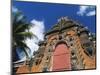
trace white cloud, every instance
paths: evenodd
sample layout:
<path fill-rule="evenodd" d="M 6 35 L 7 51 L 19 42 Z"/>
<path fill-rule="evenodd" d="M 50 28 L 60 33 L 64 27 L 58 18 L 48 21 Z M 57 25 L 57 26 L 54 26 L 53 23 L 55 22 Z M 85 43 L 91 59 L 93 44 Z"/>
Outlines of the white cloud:
<path fill-rule="evenodd" d="M 86 8 L 87 10 L 88 6 L 80 6 L 79 11 L 76 13 L 81 16 L 83 16 L 86 12 Z"/>
<path fill-rule="evenodd" d="M 34 19 L 31 21 L 32 26 L 33 25 L 31 29 L 28 31 L 30 31 L 37 36 L 37 37 L 38 38 L 34 37 L 31 39 L 27 39 L 26 42 L 27 46 L 28 45 L 31 50 L 31 55 L 32 55 L 34 51 L 38 50 L 39 47 L 38 44 L 39 41 L 43 41 L 44 39 L 44 32 L 45 28 L 44 25 L 44 21 L 38 21 Z"/>
<path fill-rule="evenodd" d="M 39 40 L 43 41 L 44 37 L 44 32 L 45 28 L 44 25 L 44 21 L 38 21 L 34 19 L 30 22 L 35 26 L 31 29 L 34 34 L 39 38 Z"/>
<path fill-rule="evenodd" d="M 12 6 L 12 12 L 15 13 L 19 10 L 18 9 Z"/>
<path fill-rule="evenodd" d="M 79 9 L 80 10 L 76 13 L 80 16 L 94 16 L 95 14 L 95 7 L 93 6 L 80 6 Z"/>
<path fill-rule="evenodd" d="M 94 11 L 92 11 L 86 14 L 87 16 L 91 16 L 95 15 L 96 12 Z"/>

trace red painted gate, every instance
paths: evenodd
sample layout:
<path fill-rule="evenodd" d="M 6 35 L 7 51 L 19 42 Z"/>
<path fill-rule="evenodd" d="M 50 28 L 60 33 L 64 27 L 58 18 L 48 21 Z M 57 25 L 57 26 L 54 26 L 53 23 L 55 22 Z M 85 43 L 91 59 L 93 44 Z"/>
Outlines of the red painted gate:
<path fill-rule="evenodd" d="M 70 60 L 71 62 L 70 57 L 70 52 L 66 44 L 62 43 L 60 44 L 58 44 L 55 49 L 53 56 L 53 71 L 58 71 L 67 70 L 71 70 L 71 64 Z"/>

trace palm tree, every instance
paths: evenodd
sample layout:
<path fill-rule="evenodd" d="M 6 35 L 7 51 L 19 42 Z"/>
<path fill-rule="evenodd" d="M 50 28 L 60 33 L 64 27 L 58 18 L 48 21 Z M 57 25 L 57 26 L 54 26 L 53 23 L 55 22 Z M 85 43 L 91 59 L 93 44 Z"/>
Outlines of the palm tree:
<path fill-rule="evenodd" d="M 27 58 L 29 58 L 28 51 L 26 50 L 30 50 L 30 49 L 25 42 L 26 39 L 31 38 L 29 39 L 33 38 L 33 36 L 32 32 L 29 32 L 29 30 L 32 25 L 26 21 L 24 14 L 23 16 L 22 13 L 20 11 L 16 11 L 18 12 L 13 13 L 12 18 L 13 24 L 12 22 L 13 27 L 12 25 L 13 29 L 12 28 L 13 34 L 12 32 L 13 36 L 13 39 L 12 44 L 13 52 L 13 56 L 16 57 L 16 55 L 14 55 L 14 51 L 15 53 L 18 47 L 19 48 L 24 51 Z"/>

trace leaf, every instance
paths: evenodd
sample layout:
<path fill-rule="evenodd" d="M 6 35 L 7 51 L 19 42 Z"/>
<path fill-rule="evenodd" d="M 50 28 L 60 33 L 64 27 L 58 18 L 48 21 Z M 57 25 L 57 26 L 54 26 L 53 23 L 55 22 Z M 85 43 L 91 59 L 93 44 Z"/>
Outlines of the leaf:
<path fill-rule="evenodd" d="M 33 33 L 31 32 L 19 32 L 21 33 L 17 33 L 16 32 L 17 36 L 22 36 L 26 38 L 30 38 L 30 40 L 33 36 Z"/>
<path fill-rule="evenodd" d="M 29 56 L 27 50 L 31 50 L 30 49 L 26 44 L 25 42 L 19 41 L 17 43 L 17 47 L 21 48 L 25 53 L 28 58 Z"/>

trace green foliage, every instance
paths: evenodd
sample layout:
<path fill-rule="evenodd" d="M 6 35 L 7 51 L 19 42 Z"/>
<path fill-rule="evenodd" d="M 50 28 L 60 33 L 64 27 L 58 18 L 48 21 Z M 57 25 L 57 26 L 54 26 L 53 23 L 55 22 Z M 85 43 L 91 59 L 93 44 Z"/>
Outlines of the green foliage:
<path fill-rule="evenodd" d="M 32 35 L 34 34 L 28 30 L 33 26 L 31 24 L 27 22 L 25 17 L 26 16 L 22 15 L 23 14 L 19 11 L 17 12 L 12 15 L 12 19 L 13 23 L 12 22 L 13 27 L 12 25 L 13 29 L 12 28 L 13 34 L 12 32 L 13 36 L 13 40 L 12 44 L 14 52 L 17 48 L 19 48 L 25 52 L 27 59 L 29 57 L 28 52 L 27 50 L 31 50 L 30 49 L 25 42 L 26 39 L 31 38 L 29 39 L 34 38 L 32 37 L 36 35 Z"/>

